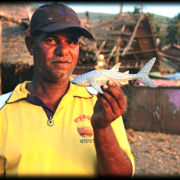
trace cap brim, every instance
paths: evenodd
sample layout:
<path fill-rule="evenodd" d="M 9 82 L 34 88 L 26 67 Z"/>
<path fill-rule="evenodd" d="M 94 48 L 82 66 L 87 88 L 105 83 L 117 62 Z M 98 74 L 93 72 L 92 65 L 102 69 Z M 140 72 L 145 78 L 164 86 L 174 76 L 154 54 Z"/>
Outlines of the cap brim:
<path fill-rule="evenodd" d="M 60 31 L 65 29 L 74 28 L 79 29 L 80 32 L 82 36 L 87 37 L 87 38 L 92 39 L 93 37 L 92 33 L 88 30 L 87 29 L 80 26 L 72 25 L 74 24 L 59 23 L 52 23 L 54 24 L 50 24 L 46 26 L 39 28 L 38 30 L 45 32 L 49 32 Z"/>

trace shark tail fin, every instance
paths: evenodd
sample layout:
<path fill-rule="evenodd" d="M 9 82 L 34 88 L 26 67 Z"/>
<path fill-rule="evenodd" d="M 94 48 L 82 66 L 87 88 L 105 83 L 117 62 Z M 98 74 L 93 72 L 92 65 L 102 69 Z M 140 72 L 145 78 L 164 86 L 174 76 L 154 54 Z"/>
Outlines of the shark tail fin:
<path fill-rule="evenodd" d="M 153 88 L 158 86 L 155 85 L 157 84 L 154 84 L 148 76 L 149 73 L 156 59 L 155 57 L 153 58 L 148 62 L 147 62 L 143 68 L 139 71 L 137 75 L 138 75 L 138 80 L 144 84 L 145 85 Z"/>

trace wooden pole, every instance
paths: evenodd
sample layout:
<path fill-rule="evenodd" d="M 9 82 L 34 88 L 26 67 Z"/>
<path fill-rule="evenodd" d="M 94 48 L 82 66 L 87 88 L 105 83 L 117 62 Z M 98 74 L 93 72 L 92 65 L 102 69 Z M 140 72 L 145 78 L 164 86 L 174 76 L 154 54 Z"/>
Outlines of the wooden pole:
<path fill-rule="evenodd" d="M 126 55 L 134 54 L 143 53 L 149 52 L 158 51 L 158 49 L 156 48 L 154 49 L 150 49 L 138 51 L 128 52 L 127 51 Z M 117 54 L 113 54 L 112 57 L 119 56 L 123 56 L 123 53 L 119 53 Z M 179 59 L 180 59 L 180 58 L 179 57 Z"/>
<path fill-rule="evenodd" d="M 115 45 L 112 50 L 109 56 L 106 61 L 106 70 L 108 68 L 109 64 L 109 62 L 117 47 L 117 45 Z"/>
<path fill-rule="evenodd" d="M 94 62 L 97 58 L 97 57 L 101 51 L 101 50 L 104 46 L 106 42 L 107 41 L 103 41 L 103 42 L 100 47 L 99 49 L 96 53 L 95 58 L 94 56 L 93 60 Z"/>
<path fill-rule="evenodd" d="M 123 4 L 121 2 L 120 7 L 120 11 L 119 16 L 121 16 L 123 12 Z"/>
<path fill-rule="evenodd" d="M 1 11 L 0 12 L 0 16 L 6 20 L 9 21 L 13 22 L 19 25 L 22 25 L 27 26 L 27 23 L 24 22 L 20 19 L 14 18 L 14 17 L 7 14 Z"/>
<path fill-rule="evenodd" d="M 120 60 L 120 56 L 115 56 L 115 64 L 117 64 Z M 119 52 L 120 46 L 118 45 L 116 49 L 115 54 L 118 54 Z"/>
<path fill-rule="evenodd" d="M 109 62 L 110 60 L 117 48 L 117 43 L 121 40 L 120 37 L 119 37 L 116 42 L 116 43 L 111 52 L 109 56 L 106 61 L 106 70 L 109 66 Z"/>
<path fill-rule="evenodd" d="M 129 41 L 122 54 L 122 56 L 124 56 L 128 50 L 129 50 L 132 44 L 134 38 L 136 34 L 136 32 L 140 23 L 142 19 L 142 15 L 141 15 L 134 29 L 134 31 Z"/>

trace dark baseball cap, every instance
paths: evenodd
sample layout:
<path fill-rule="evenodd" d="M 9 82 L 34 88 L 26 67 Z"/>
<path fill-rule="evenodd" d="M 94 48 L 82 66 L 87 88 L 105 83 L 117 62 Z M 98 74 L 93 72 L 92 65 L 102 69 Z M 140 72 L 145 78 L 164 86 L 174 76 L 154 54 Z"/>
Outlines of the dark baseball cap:
<path fill-rule="evenodd" d="M 71 8 L 63 4 L 51 3 L 53 4 L 46 4 L 39 7 L 36 10 L 33 14 L 31 19 L 30 26 L 30 34 L 33 35 L 33 33 L 37 30 L 45 32 L 51 32 L 63 30 L 71 28 L 75 28 L 79 30 L 80 34 L 81 35 L 87 38 L 92 39 L 93 37 L 92 33 L 88 30 L 85 28 L 81 26 L 81 23 L 75 11 Z"/>

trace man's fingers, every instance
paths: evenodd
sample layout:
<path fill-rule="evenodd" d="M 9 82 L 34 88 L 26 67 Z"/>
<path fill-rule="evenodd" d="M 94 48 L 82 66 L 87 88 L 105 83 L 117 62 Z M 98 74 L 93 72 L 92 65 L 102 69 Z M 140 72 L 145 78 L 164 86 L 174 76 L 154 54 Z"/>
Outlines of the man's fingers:
<path fill-rule="evenodd" d="M 101 97 L 101 102 L 102 102 L 104 106 L 105 112 L 112 111 L 115 115 L 116 113 L 119 109 L 119 105 L 117 103 L 116 99 L 109 94 L 110 93 L 104 92 L 103 96 L 102 94 Z"/>
<path fill-rule="evenodd" d="M 120 114 L 118 106 L 117 106 L 115 113 L 113 109 L 112 111 L 112 108 L 110 104 L 106 99 L 104 96 L 100 96 L 99 99 L 100 103 L 101 101 L 102 107 L 102 117 L 103 117 L 105 118 L 107 122 L 105 122 L 109 124 L 116 119 L 118 116 L 119 118 L 118 111 Z"/>
<path fill-rule="evenodd" d="M 109 110 L 108 108 L 104 106 L 104 111 L 107 112 L 111 110 L 114 115 L 117 116 L 124 114 L 125 110 L 127 105 L 125 100 L 123 91 L 122 90 L 117 84 L 112 81 L 109 81 L 108 84 L 103 86 L 104 93 L 105 94 L 99 95 L 107 101 L 105 102 L 109 104 Z"/>
<path fill-rule="evenodd" d="M 94 109 L 97 114 L 98 112 L 98 117 L 99 126 L 102 127 L 106 127 L 112 122 L 116 119 L 123 114 L 124 114 L 126 106 L 126 102 L 124 96 L 124 94 L 122 90 L 117 84 L 112 81 L 109 81 L 106 86 L 105 84 L 102 89 L 103 89 L 104 93 L 102 94 L 98 93 L 97 97 L 98 99 L 97 104 Z M 97 117 L 97 116 L 93 116 L 96 117 Z"/>
<path fill-rule="evenodd" d="M 113 81 L 111 80 L 110 79 L 107 83 L 107 85 L 108 85 L 115 88 L 120 91 L 121 91 L 121 87 Z M 120 84 L 122 83 L 121 81 Z"/>
<path fill-rule="evenodd" d="M 109 86 L 105 85 L 105 89 L 103 85 L 104 93 L 105 95 L 105 92 L 109 93 L 116 101 L 120 109 L 121 108 L 123 107 L 123 110 L 125 105 L 125 107 L 127 106 L 124 96 L 124 94 L 121 88 L 114 82 L 110 80 L 108 83 Z"/>

